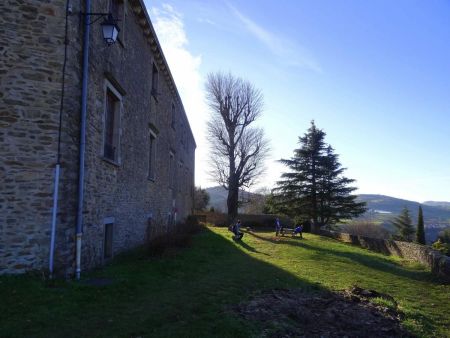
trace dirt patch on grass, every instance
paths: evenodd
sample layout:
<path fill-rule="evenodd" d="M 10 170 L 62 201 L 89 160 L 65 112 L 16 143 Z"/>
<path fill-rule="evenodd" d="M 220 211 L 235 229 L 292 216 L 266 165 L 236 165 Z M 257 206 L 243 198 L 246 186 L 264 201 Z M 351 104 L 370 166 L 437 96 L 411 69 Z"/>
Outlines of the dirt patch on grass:
<path fill-rule="evenodd" d="M 414 337 L 400 326 L 402 313 L 398 310 L 396 301 L 388 295 L 382 294 L 372 290 L 365 290 L 357 287 L 353 288 L 335 293 L 317 293 L 313 294 L 300 290 L 277 289 L 267 290 L 255 295 L 248 301 L 240 304 L 233 309 L 243 319 L 257 322 L 262 329 L 261 336 L 266 337 Z"/>

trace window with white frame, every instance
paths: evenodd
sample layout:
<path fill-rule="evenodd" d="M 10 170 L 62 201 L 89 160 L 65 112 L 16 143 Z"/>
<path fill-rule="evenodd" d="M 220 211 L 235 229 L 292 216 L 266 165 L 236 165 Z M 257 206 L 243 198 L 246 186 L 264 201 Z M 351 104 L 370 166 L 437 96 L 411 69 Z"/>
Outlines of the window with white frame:
<path fill-rule="evenodd" d="M 175 159 L 174 154 L 171 150 L 169 153 L 169 173 L 168 171 L 169 177 L 169 188 L 174 188 L 175 180 L 174 178 L 175 174 Z"/>
<path fill-rule="evenodd" d="M 172 129 L 176 130 L 176 110 L 175 105 L 176 104 L 172 103 L 171 108 L 171 125 Z"/>
<path fill-rule="evenodd" d="M 189 187 L 190 186 L 189 181 L 189 170 L 186 166 L 185 168 L 184 183 L 184 191 L 185 195 L 188 195 Z"/>
<path fill-rule="evenodd" d="M 104 122 L 103 145 L 103 157 L 114 162 L 119 163 L 120 127 L 120 119 L 122 104 L 122 97 L 109 82 L 106 82 L 105 89 Z"/>
<path fill-rule="evenodd" d="M 156 134 L 151 130 L 149 130 L 149 152 L 148 173 L 148 178 L 151 180 L 155 180 L 156 160 Z"/>
<path fill-rule="evenodd" d="M 178 185 L 178 191 L 181 192 L 183 183 L 183 165 L 184 165 L 183 161 L 180 161 L 179 163 L 178 178 L 177 187 Z"/>
<path fill-rule="evenodd" d="M 152 84 L 151 95 L 156 99 L 157 99 L 158 91 L 158 84 L 159 78 L 158 69 L 154 62 L 152 66 Z"/>

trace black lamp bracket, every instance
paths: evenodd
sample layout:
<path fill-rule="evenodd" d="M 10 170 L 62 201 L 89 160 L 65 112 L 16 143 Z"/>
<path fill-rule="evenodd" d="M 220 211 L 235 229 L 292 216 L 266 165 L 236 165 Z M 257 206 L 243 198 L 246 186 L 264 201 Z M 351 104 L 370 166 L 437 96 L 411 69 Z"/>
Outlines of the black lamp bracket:
<path fill-rule="evenodd" d="M 89 25 L 91 25 L 98 21 L 104 17 L 109 17 L 111 18 L 116 22 L 121 20 L 114 18 L 110 12 L 108 13 L 90 12 L 91 13 L 80 12 L 80 17 L 83 16 L 95 16 L 99 17 L 97 18 L 88 24 Z"/>

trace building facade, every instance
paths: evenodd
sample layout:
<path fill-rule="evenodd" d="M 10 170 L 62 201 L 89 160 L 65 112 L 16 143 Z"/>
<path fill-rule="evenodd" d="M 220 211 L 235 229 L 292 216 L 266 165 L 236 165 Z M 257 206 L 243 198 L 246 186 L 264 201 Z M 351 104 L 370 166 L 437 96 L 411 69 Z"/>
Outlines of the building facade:
<path fill-rule="evenodd" d="M 90 1 L 48 1 L 30 0 L 25 2 L 3 1 L 0 5 L 0 273 L 19 273 L 35 269 L 47 269 L 49 262 L 52 219 L 56 164 L 60 164 L 54 259 L 55 270 L 70 276 L 75 271 L 77 251 L 81 253 L 81 270 L 100 265 L 117 253 L 134 247 L 186 218 L 192 211 L 193 201 L 195 158 L 195 141 L 175 84 L 142 0 L 96 0 L 87 8 Z M 99 17 L 90 15 L 88 65 L 83 69 L 83 57 L 86 45 L 83 36 L 85 29 L 83 22 L 86 13 L 110 13 L 116 18 L 120 30 L 116 44 L 107 45 L 103 38 Z M 82 219 L 81 251 L 76 248 L 77 222 Z M 85 153 L 80 157 L 81 133 L 85 129 Z M 82 98 L 83 81 L 87 81 L 87 99 Z M 84 128 L 82 120 L 83 101 L 86 113 Z M 80 165 L 84 159 L 84 170 L 81 175 Z M 82 206 L 78 206 L 80 194 L 83 198 Z"/>

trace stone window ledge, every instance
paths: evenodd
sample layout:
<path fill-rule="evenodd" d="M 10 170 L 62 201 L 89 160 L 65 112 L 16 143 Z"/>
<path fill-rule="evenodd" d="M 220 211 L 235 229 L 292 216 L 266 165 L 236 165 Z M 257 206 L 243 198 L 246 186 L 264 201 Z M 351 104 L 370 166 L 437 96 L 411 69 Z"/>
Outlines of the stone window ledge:
<path fill-rule="evenodd" d="M 120 167 L 121 165 L 120 163 L 115 161 L 103 156 L 100 156 L 100 158 L 104 161 L 117 167 Z"/>

